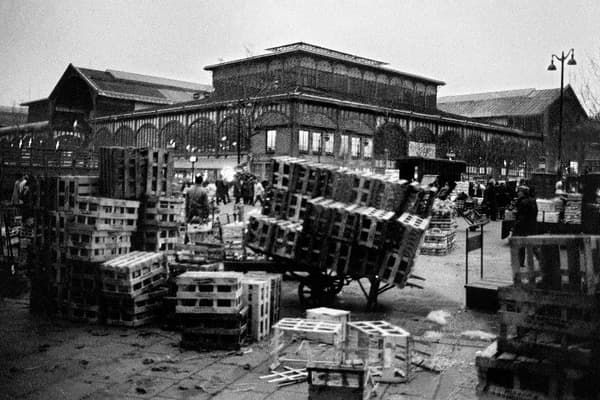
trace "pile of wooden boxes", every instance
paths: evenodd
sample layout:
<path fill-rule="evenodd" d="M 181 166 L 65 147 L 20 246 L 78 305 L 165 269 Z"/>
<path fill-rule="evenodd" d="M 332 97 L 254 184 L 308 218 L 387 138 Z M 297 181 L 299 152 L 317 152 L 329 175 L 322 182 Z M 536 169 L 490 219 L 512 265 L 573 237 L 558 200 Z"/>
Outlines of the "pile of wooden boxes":
<path fill-rule="evenodd" d="M 159 252 L 147 252 L 136 251 L 107 261 L 100 266 L 100 277 L 102 294 L 103 314 L 108 325 L 115 325 L 135 327 L 154 321 L 162 312 L 163 299 L 167 293 L 167 289 L 163 286 L 166 281 L 168 268 L 166 255 Z"/>
<path fill-rule="evenodd" d="M 538 222 L 553 223 L 560 223 L 560 215 L 563 210 L 563 204 L 562 199 L 556 198 L 554 199 L 536 199 L 536 204 L 538 209 L 537 220 Z"/>
<path fill-rule="evenodd" d="M 432 255 L 446 255 L 453 249 L 456 237 L 457 224 L 455 218 L 455 213 L 453 205 L 450 200 L 443 201 L 436 199 L 433 206 L 429 227 L 425 233 L 424 240 L 421 249 L 421 254 Z"/>
<path fill-rule="evenodd" d="M 278 312 L 281 277 L 271 274 L 243 274 L 234 272 L 188 271 L 177 276 L 176 310 L 178 322 L 182 329 L 182 347 L 196 349 L 238 349 L 247 338 L 259 341 L 265 339 L 270 333 L 271 321 Z M 275 302 L 277 311 L 271 309 Z M 277 298 L 276 303 L 273 298 Z"/>
<path fill-rule="evenodd" d="M 508 398 L 589 399 L 597 397 L 600 374 L 600 236 L 576 235 L 514 237 L 510 239 L 514 285 L 499 289 L 500 313 L 500 333 L 498 341 L 481 353 L 476 359 L 479 378 L 478 392 L 492 394 Z"/>
<path fill-rule="evenodd" d="M 402 287 L 406 284 L 424 232 L 428 225 L 428 217 L 433 201 L 433 190 L 383 175 L 349 172 L 333 166 L 307 162 L 296 158 L 284 157 L 273 159 L 271 182 L 273 190 L 267 197 L 262 216 L 252 216 L 249 221 L 245 244 L 251 249 L 277 258 L 294 261 L 315 270 L 333 269 L 342 274 L 357 277 L 380 275 L 385 282 Z"/>
<path fill-rule="evenodd" d="M 564 212 L 564 222 L 568 224 L 582 224 L 582 195 L 577 193 L 569 193 L 566 197 L 566 202 Z"/>
<path fill-rule="evenodd" d="M 185 199 L 181 197 L 167 196 L 145 196 L 141 204 L 140 216 L 138 233 L 136 239 L 136 248 L 146 251 L 160 251 L 166 253 L 172 260 L 175 256 L 178 245 L 184 244 L 186 228 L 185 221 Z"/>

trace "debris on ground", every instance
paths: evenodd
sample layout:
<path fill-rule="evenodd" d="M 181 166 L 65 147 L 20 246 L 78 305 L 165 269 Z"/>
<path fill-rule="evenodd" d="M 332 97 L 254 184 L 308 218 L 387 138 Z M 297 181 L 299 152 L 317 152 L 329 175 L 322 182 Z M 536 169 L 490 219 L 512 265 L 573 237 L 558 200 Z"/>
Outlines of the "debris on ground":
<path fill-rule="evenodd" d="M 429 321 L 436 323 L 440 325 L 446 325 L 448 321 L 446 320 L 452 315 L 448 312 L 443 310 L 435 310 L 437 311 L 432 311 L 427 315 L 426 319 Z"/>
<path fill-rule="evenodd" d="M 461 332 L 460 336 L 469 339 L 473 340 L 492 341 L 496 339 L 497 335 L 479 330 L 471 330 L 467 331 Z"/>

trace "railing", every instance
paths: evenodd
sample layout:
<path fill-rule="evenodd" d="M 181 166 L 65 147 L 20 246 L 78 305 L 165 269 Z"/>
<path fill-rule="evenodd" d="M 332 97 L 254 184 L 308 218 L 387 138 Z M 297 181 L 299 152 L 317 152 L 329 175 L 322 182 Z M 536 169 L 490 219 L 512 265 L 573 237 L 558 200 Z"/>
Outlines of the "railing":
<path fill-rule="evenodd" d="M 94 169 L 98 168 L 98 161 L 97 156 L 89 151 L 81 150 L 63 150 L 57 151 L 49 149 L 19 149 L 10 148 L 6 149 L 0 149 L 0 166 L 5 167 L 13 167 L 25 170 L 34 168 L 49 169 L 49 174 L 54 169 Z"/>

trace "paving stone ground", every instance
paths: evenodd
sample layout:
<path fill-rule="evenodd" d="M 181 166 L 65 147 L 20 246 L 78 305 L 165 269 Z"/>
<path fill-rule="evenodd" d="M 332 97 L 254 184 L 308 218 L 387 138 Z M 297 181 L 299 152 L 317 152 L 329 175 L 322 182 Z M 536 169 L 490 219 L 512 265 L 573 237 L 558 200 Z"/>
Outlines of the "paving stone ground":
<path fill-rule="evenodd" d="M 294 400 L 308 398 L 308 385 L 304 383 L 279 388 L 275 385 L 259 380 L 260 376 L 268 373 L 269 359 L 269 343 L 250 344 L 239 353 L 220 351 L 203 353 L 180 350 L 179 345 L 180 333 L 163 330 L 158 327 L 127 329 L 77 324 L 29 314 L 27 296 L 20 299 L 0 299 L 0 399 L 184 399 L 188 400 L 205 399 Z M 443 372 L 439 374 L 425 371 L 417 371 L 409 384 L 381 385 L 377 391 L 378 399 L 475 399 L 476 373 L 474 363 L 476 352 L 487 346 L 489 342 L 461 338 L 460 333 L 466 330 L 481 330 L 497 334 L 497 316 L 464 310 L 464 226 L 462 222 L 458 232 L 456 247 L 452 253 L 443 257 L 419 256 L 414 273 L 426 278 L 425 289 L 390 290 L 381 296 L 379 308 L 373 312 L 365 312 L 365 300 L 355 281 L 343 290 L 333 306 L 351 311 L 353 320 L 370 320 L 385 319 L 408 330 L 418 338 L 436 331 L 441 343 L 431 343 L 430 351 Z M 487 225 L 484 256 L 486 276 L 510 278 L 509 249 L 505 241 L 500 240 L 500 222 Z M 297 281 L 284 281 L 282 300 L 282 317 L 303 315 L 297 296 Z M 447 324 L 442 326 L 426 319 L 428 312 L 441 309 L 451 313 Z M 472 264 L 471 276 L 478 274 L 479 264 Z M 478 263 L 478 254 L 471 259 Z"/>

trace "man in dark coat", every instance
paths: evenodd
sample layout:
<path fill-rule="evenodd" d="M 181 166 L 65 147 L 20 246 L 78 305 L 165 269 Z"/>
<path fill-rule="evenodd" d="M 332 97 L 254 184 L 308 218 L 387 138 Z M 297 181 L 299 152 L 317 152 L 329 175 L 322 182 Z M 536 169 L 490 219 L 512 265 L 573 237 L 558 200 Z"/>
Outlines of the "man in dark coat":
<path fill-rule="evenodd" d="M 524 236 L 535 235 L 537 232 L 537 214 L 538 212 L 536 200 L 530 193 L 529 188 L 525 186 L 520 186 L 517 191 L 516 212 L 516 217 L 515 224 L 513 228 L 513 236 Z M 522 267 L 524 265 L 525 255 L 525 248 L 519 248 L 519 260 Z"/>
<path fill-rule="evenodd" d="M 485 190 L 483 194 L 483 204 L 487 207 L 488 213 L 492 221 L 496 221 L 498 212 L 496 192 L 494 185 L 494 181 L 490 180 L 487 185 Z"/>
<path fill-rule="evenodd" d="M 195 179 L 195 184 L 187 193 L 187 219 L 188 223 L 197 222 L 202 223 L 209 215 L 209 208 L 208 195 L 205 187 L 202 186 L 203 180 L 202 176 L 198 175 Z"/>

